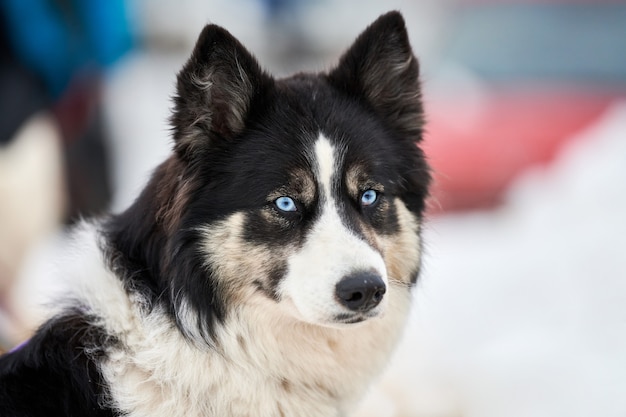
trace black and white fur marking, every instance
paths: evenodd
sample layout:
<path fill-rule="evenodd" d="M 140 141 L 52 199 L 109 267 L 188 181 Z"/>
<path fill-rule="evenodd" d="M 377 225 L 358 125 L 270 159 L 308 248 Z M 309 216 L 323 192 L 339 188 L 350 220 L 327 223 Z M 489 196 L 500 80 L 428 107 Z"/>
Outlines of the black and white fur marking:
<path fill-rule="evenodd" d="M 230 417 L 347 416 L 384 366 L 401 333 L 410 306 L 411 290 L 420 270 L 420 229 L 430 175 L 419 145 L 423 122 L 417 62 L 412 53 L 401 14 L 393 11 L 379 18 L 360 35 L 333 70 L 318 74 L 299 74 L 278 81 L 262 71 L 253 56 L 224 29 L 210 24 L 202 31 L 192 56 L 179 74 L 173 116 L 174 153 L 156 171 L 136 202 L 122 214 L 82 225 L 75 231 L 75 252 L 65 263 L 68 290 L 58 305 L 63 305 L 24 346 L 0 358 L 0 416 L 27 416 Z"/>

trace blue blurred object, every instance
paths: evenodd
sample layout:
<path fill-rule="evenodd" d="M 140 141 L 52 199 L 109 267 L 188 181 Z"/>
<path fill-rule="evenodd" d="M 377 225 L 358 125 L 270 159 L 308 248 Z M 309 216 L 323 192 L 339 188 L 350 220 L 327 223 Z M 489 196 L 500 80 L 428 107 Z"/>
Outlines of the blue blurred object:
<path fill-rule="evenodd" d="M 17 57 L 43 79 L 52 96 L 57 98 L 68 86 L 70 81 L 77 72 L 89 68 L 101 69 L 112 64 L 132 47 L 132 38 L 127 17 L 126 4 L 124 0 L 74 0 L 66 1 L 44 0 L 3 0 L 0 4 L 1 12 L 5 19 L 5 26 Z"/>
<path fill-rule="evenodd" d="M 134 45 L 128 17 L 126 0 L 0 0 L 0 105 L 3 110 L 0 114 L 0 144 L 10 142 L 16 132 L 32 115 L 42 110 L 50 113 L 55 119 L 62 139 L 69 206 L 66 221 L 71 222 L 80 216 L 95 214 L 106 209 L 112 192 L 109 179 L 108 136 L 106 121 L 103 117 L 101 98 L 102 74 Z"/>
<path fill-rule="evenodd" d="M 287 15 L 297 13 L 297 11 L 305 2 L 302 0 L 261 0 L 265 7 L 270 18 L 283 15 Z"/>

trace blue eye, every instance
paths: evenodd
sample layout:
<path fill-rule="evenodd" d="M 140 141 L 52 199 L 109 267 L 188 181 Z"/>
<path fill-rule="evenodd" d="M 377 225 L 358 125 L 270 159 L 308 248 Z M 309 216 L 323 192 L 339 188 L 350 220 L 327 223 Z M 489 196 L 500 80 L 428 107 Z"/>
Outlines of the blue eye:
<path fill-rule="evenodd" d="M 286 212 L 292 212 L 297 211 L 297 208 L 295 203 L 293 199 L 289 197 L 285 196 L 281 196 L 283 197 L 280 197 L 275 200 L 275 204 L 279 210 Z"/>
<path fill-rule="evenodd" d="M 378 197 L 377 191 L 370 189 L 364 192 L 361 196 L 361 205 L 364 206 L 369 206 L 375 203 Z"/>

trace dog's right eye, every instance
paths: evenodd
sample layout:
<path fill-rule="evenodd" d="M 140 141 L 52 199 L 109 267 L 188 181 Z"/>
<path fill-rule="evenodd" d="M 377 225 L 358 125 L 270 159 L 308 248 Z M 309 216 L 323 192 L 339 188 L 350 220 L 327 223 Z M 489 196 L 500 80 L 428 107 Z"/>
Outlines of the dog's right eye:
<path fill-rule="evenodd" d="M 378 198 L 378 194 L 375 190 L 371 189 L 369 189 L 362 193 L 361 198 L 361 204 L 363 207 L 367 207 L 372 205 L 376 202 Z"/>
<path fill-rule="evenodd" d="M 297 207 L 294 201 L 291 197 L 285 196 L 281 196 L 283 197 L 280 197 L 275 200 L 275 204 L 278 209 L 285 212 L 293 212 L 297 211 Z"/>

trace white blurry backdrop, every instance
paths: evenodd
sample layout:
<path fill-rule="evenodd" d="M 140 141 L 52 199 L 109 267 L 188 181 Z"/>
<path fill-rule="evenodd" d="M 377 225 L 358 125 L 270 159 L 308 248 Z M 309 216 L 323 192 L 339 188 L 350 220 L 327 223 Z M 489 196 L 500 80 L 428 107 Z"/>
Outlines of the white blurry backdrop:
<path fill-rule="evenodd" d="M 626 102 L 615 103 L 600 119 L 572 139 L 551 165 L 527 171 L 510 187 L 501 206 L 487 210 L 433 216 L 426 227 L 424 269 L 415 295 L 416 303 L 406 335 L 377 393 L 373 393 L 363 411 L 368 415 L 437 417 L 588 416 L 626 416 Z M 110 75 L 105 89 L 105 107 L 112 135 L 114 196 L 113 211 L 124 209 L 138 193 L 153 168 L 168 154 L 170 145 L 168 119 L 175 78 L 202 26 L 209 21 L 226 27 L 256 54 L 265 67 L 278 75 L 294 69 L 323 69 L 329 67 L 340 53 L 367 24 L 385 10 L 400 9 L 406 17 L 415 51 L 422 61 L 427 112 L 431 62 L 436 53 L 447 10 L 446 2 L 341 2 L 317 1 L 309 4 L 293 36 L 304 36 L 313 47 L 305 60 L 275 54 L 280 37 L 273 32 L 256 1 L 192 0 L 153 2 L 141 0 L 133 2 L 137 23 L 148 45 L 131 53 Z M 63 234 L 51 238 L 31 255 L 16 292 L 26 316 L 35 314 L 33 289 L 47 293 L 47 262 L 63 250 Z"/>

